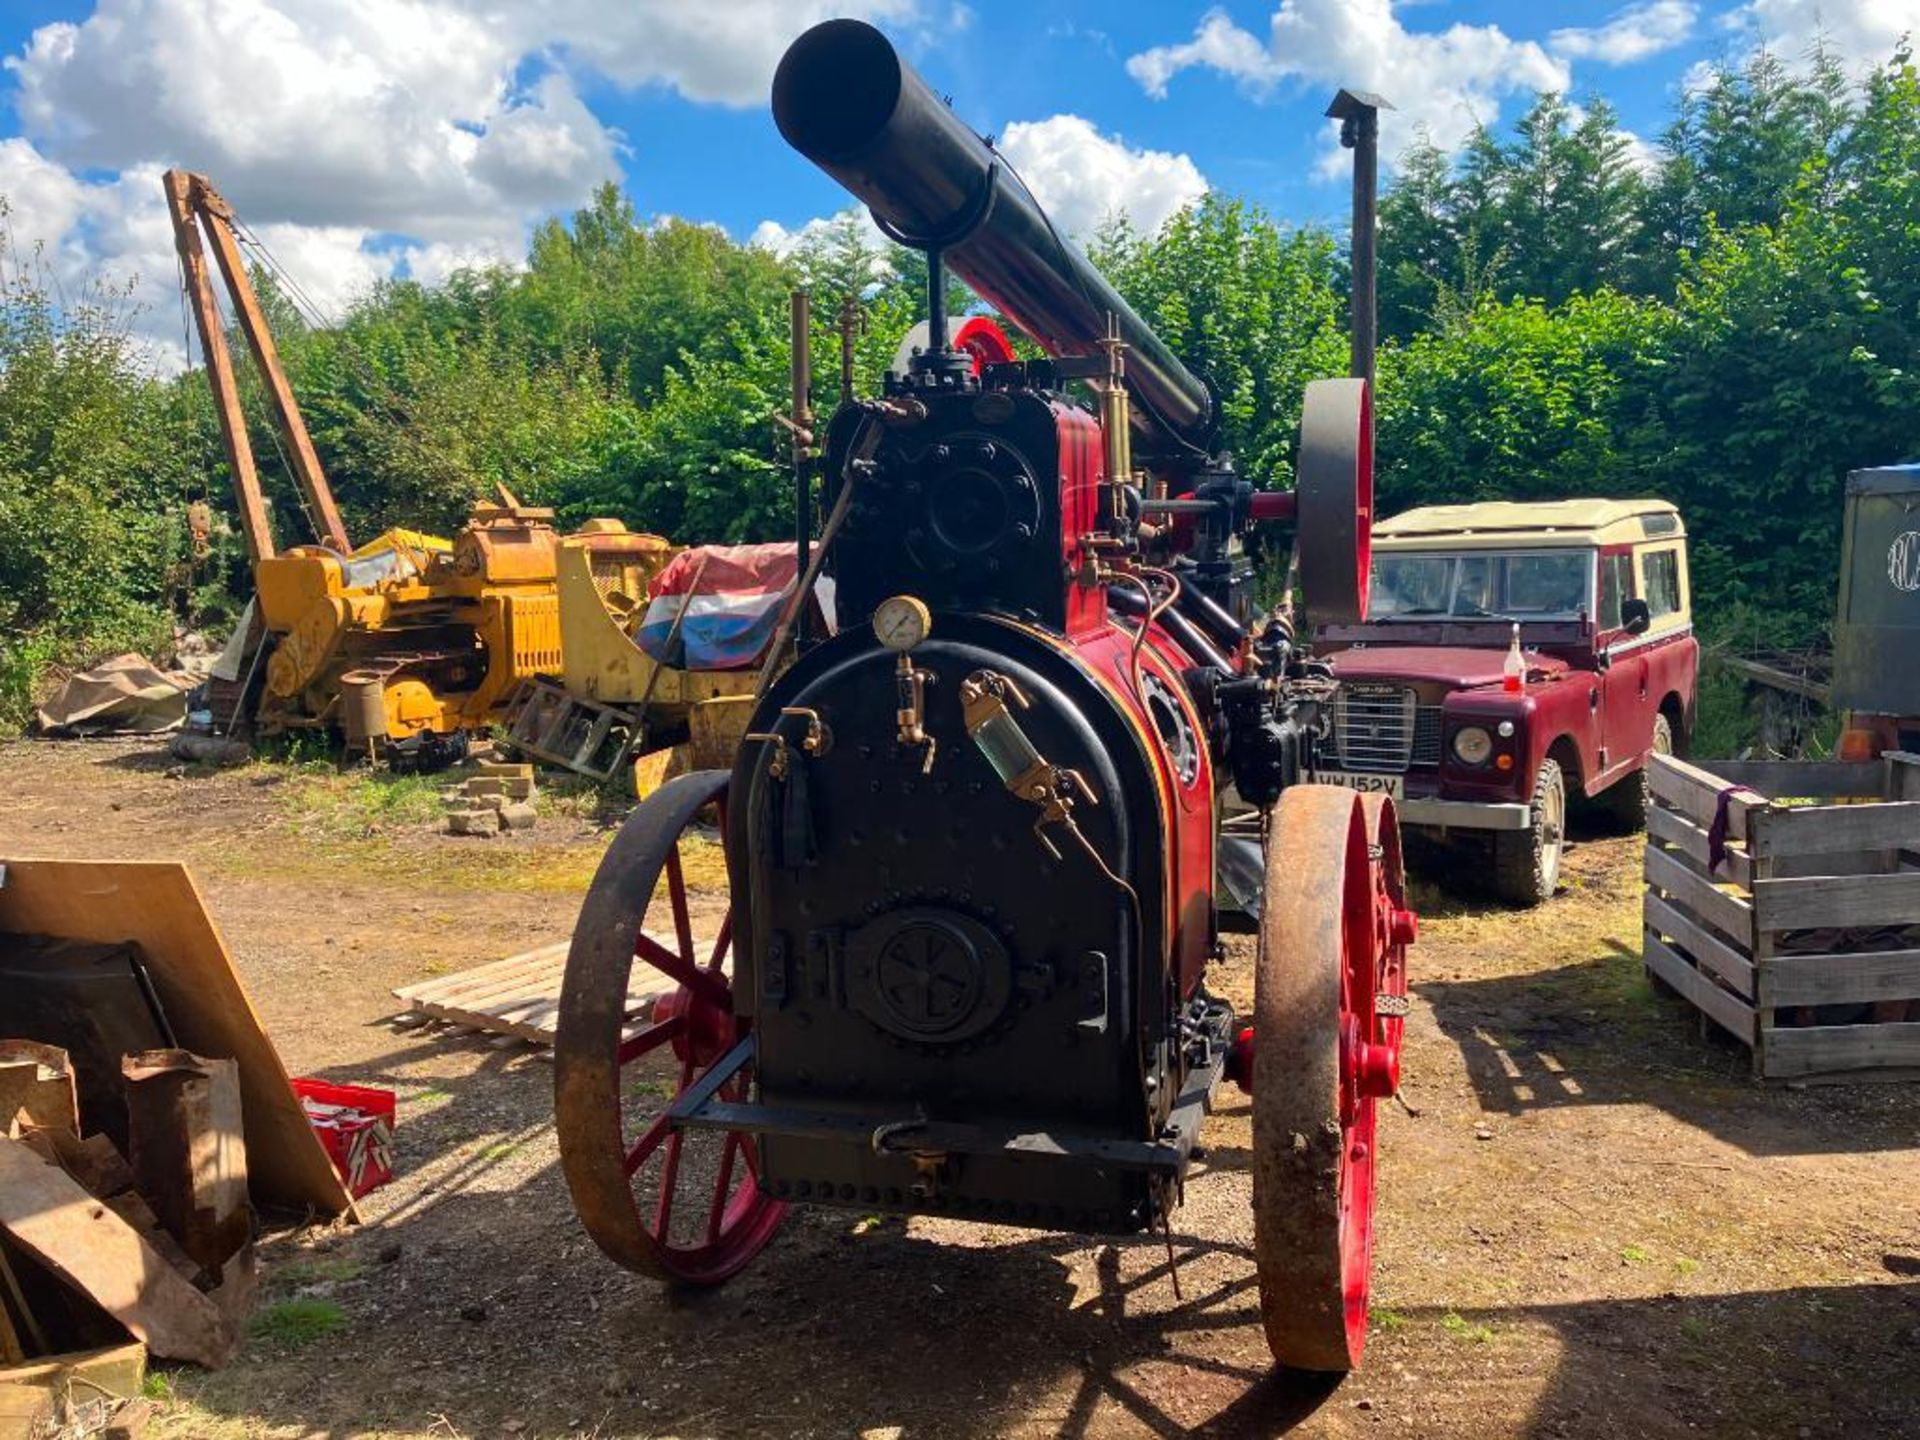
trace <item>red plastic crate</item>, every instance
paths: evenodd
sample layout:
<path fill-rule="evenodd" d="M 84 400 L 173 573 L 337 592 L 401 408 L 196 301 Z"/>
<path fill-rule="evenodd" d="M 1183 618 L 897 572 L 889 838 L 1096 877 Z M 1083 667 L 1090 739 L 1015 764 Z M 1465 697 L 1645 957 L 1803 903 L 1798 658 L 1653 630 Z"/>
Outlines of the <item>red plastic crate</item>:
<path fill-rule="evenodd" d="M 291 1081 L 309 1121 L 346 1184 L 350 1194 L 356 1199 L 391 1181 L 393 1172 L 393 1136 L 396 1120 L 396 1095 L 390 1090 L 297 1077 Z"/>

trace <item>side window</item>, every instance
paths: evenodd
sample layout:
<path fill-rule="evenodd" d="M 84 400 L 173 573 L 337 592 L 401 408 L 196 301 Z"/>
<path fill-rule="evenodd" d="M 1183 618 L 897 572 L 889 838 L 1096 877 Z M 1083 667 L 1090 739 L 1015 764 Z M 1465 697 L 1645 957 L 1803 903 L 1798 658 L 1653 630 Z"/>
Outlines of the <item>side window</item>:
<path fill-rule="evenodd" d="M 1622 601 L 1633 594 L 1632 558 L 1628 552 L 1602 556 L 1601 564 L 1601 593 L 1599 603 L 1598 627 L 1601 632 L 1616 630 L 1622 626 Z"/>
<path fill-rule="evenodd" d="M 1681 606 L 1678 551 L 1671 549 L 1645 552 L 1643 559 L 1643 569 L 1646 585 L 1646 595 L 1652 616 L 1655 620 L 1679 611 Z"/>

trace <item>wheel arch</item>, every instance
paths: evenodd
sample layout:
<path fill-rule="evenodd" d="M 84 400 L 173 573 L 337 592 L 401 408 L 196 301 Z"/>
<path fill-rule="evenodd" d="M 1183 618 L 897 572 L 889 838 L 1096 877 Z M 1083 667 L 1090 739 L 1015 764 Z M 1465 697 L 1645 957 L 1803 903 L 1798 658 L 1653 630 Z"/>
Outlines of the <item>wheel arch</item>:
<path fill-rule="evenodd" d="M 1557 762 L 1562 772 L 1563 780 L 1570 794 L 1585 794 L 1586 781 L 1577 743 L 1572 734 L 1561 732 L 1549 743 L 1542 754 L 1542 759 L 1551 759 Z M 1526 798 L 1530 803 L 1533 793 L 1533 780 L 1530 776 Z"/>

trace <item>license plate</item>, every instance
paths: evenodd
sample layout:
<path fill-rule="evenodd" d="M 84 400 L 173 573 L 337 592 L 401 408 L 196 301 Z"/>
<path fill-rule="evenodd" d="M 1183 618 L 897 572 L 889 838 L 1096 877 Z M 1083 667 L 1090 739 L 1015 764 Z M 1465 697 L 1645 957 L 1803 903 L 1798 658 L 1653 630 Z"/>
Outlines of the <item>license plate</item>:
<path fill-rule="evenodd" d="M 1315 782 L 1334 785 L 1366 793 L 1383 793 L 1398 802 L 1403 799 L 1404 777 L 1399 775 L 1389 775 L 1331 771 L 1320 771 L 1313 776 Z"/>

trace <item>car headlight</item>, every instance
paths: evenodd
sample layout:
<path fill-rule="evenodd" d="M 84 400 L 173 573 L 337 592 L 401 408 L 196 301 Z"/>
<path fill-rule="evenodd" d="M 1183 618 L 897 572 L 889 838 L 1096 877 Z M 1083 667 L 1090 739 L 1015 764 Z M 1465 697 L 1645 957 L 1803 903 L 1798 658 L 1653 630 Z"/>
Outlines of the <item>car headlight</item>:
<path fill-rule="evenodd" d="M 1493 742 L 1488 730 L 1479 726 L 1466 726 L 1455 732 L 1452 742 L 1453 754 L 1463 763 L 1475 766 L 1485 764 L 1492 753 Z"/>

